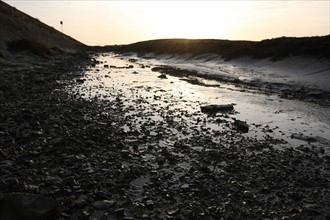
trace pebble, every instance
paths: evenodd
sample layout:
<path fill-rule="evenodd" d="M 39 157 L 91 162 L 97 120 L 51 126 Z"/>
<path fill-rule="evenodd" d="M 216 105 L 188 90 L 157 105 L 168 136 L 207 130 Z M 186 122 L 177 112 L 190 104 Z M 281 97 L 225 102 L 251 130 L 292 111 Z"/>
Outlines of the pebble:
<path fill-rule="evenodd" d="M 203 212 L 203 219 L 210 219 L 215 216 L 221 216 L 225 219 L 245 219 L 247 215 L 252 219 L 263 217 L 258 208 L 262 202 L 262 210 L 270 220 L 282 216 L 292 216 L 291 210 L 297 206 L 297 201 L 301 201 L 301 211 L 296 213 L 295 219 L 326 219 L 329 214 L 326 206 L 330 193 L 326 185 L 329 181 L 326 170 L 329 160 L 327 156 L 320 157 L 309 150 L 305 152 L 289 148 L 280 151 L 272 141 L 261 142 L 231 129 L 227 124 L 234 119 L 226 114 L 218 114 L 213 118 L 201 112 L 199 103 L 191 103 L 192 112 L 179 108 L 179 103 L 189 103 L 185 98 L 179 99 L 168 96 L 168 89 L 161 91 L 152 87 L 140 88 L 131 87 L 134 98 L 127 98 L 124 90 L 117 93 L 111 87 L 107 92 L 112 99 L 104 102 L 99 100 L 85 100 L 78 94 L 71 95 L 61 90 L 66 86 L 76 85 L 74 79 L 81 76 L 71 76 L 65 59 L 61 59 L 56 68 L 45 60 L 41 65 L 46 65 L 37 70 L 11 71 L 6 74 L 0 74 L 0 133 L 1 150 L 0 155 L 0 188 L 1 192 L 26 192 L 52 196 L 56 202 L 63 218 L 79 218 L 92 219 L 100 213 L 108 213 L 107 218 L 130 218 L 132 214 L 137 219 L 182 219 L 199 218 Z M 33 82 L 33 75 L 43 73 L 47 84 Z M 140 186 L 132 187 L 131 182 L 140 178 L 147 180 Z M 131 71 L 124 68 L 117 68 L 111 73 L 112 81 L 116 80 L 116 70 Z M 148 99 L 136 92 L 144 89 L 149 90 Z M 305 206 L 304 201 L 315 197 L 318 201 L 309 201 L 316 206 Z M 208 128 L 208 123 L 222 128 L 216 132 Z M 131 131 L 122 133 L 120 127 L 127 124 Z M 94 90 L 85 90 L 86 97 Z M 267 203 L 263 203 L 264 196 L 267 196 Z M 104 75 L 92 73 L 98 77 Z M 300 197 L 294 196 L 296 191 Z M 0 201 L 4 198 L 0 193 Z M 260 201 L 252 200 L 259 197 Z"/>
<path fill-rule="evenodd" d="M 113 200 L 100 200 L 102 201 L 97 201 L 93 203 L 92 204 L 93 207 L 97 209 L 104 210 L 106 210 L 113 206 L 115 203 L 115 201 Z"/>
<path fill-rule="evenodd" d="M 243 197 L 249 199 L 253 199 L 254 197 L 254 196 L 251 192 L 246 190 L 246 191 L 243 192 Z"/>

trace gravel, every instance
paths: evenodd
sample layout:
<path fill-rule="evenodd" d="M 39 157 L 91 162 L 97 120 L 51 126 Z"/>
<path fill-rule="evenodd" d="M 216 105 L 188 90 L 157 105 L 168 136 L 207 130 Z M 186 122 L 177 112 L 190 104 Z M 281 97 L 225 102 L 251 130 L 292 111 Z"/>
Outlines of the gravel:
<path fill-rule="evenodd" d="M 159 131 L 125 132 L 120 128 L 135 118 L 126 118 L 119 98 L 112 101 L 88 100 L 84 99 L 78 94 L 69 94 L 64 90 L 67 86 L 82 83 L 80 78 L 85 70 L 95 66 L 95 60 L 91 59 L 91 53 L 56 56 L 48 59 L 19 55 L 14 59 L 8 60 L 0 59 L 0 210 L 4 210 L 10 197 L 18 193 L 35 198 L 39 196 L 56 202 L 57 217 L 61 219 L 330 219 L 330 156 L 320 155 L 307 148 L 303 150 L 289 148 L 279 151 L 271 141 L 258 141 L 244 137 L 240 131 L 229 129 L 221 135 L 221 143 L 214 143 L 211 137 L 215 134 L 204 132 L 179 141 L 169 147 L 158 144 L 147 144 L 160 140 Z"/>

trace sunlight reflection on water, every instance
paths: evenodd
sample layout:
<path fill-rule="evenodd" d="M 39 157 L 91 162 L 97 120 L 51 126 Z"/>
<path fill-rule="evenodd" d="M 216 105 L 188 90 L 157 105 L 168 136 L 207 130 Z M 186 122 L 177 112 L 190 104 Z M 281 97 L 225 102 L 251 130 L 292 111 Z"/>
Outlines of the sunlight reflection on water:
<path fill-rule="evenodd" d="M 121 104 L 126 110 L 126 117 L 136 117 L 133 127 L 138 131 L 142 129 L 141 125 L 146 122 L 159 126 L 168 123 L 183 123 L 181 131 L 171 128 L 164 131 L 171 133 L 180 138 L 188 138 L 192 136 L 193 128 L 203 129 L 212 132 L 220 132 L 227 126 L 217 123 L 209 123 L 203 127 L 194 121 L 199 120 L 205 120 L 206 116 L 200 112 L 200 106 L 207 104 L 224 104 L 235 103 L 235 113 L 227 116 L 231 120 L 237 119 L 245 121 L 250 125 L 250 130 L 245 136 L 261 139 L 272 137 L 283 141 L 294 147 L 307 143 L 301 140 L 292 139 L 291 134 L 300 133 L 306 136 L 320 137 L 323 141 L 310 144 L 329 148 L 329 110 L 324 107 L 299 101 L 282 99 L 275 95 L 267 95 L 256 92 L 242 91 L 238 88 L 229 84 L 220 84 L 220 87 L 208 87 L 191 84 L 177 77 L 167 76 L 167 80 L 158 78 L 159 74 L 144 66 L 152 64 L 148 61 L 139 58 L 137 62 L 130 62 L 127 57 L 123 58 L 110 53 L 95 58 L 103 62 L 86 73 L 84 83 L 75 87 L 74 91 L 84 93 L 86 98 L 96 97 L 100 99 L 115 100 L 121 100 Z M 207 81 L 212 84 L 219 84 L 219 82 Z M 125 132 L 129 132 L 129 127 L 124 127 Z M 104 68 L 105 64 L 113 68 Z M 157 133 L 150 133 L 150 135 L 157 135 Z"/>

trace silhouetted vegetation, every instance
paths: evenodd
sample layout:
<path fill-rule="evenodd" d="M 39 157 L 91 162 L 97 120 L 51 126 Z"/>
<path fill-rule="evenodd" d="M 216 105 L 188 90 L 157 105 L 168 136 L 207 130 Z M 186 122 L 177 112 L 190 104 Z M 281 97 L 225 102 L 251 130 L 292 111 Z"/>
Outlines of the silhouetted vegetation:
<path fill-rule="evenodd" d="M 33 40 L 23 39 L 24 40 L 19 40 L 8 42 L 7 43 L 8 48 L 12 51 L 30 51 L 34 53 L 34 54 L 42 57 L 46 57 L 50 55 L 51 54 L 51 50 L 49 48 L 42 44 Z"/>
<path fill-rule="evenodd" d="M 319 37 L 305 37 L 301 38 L 289 37 L 285 37 L 263 40 L 259 42 L 251 41 L 234 41 L 226 40 L 204 39 L 195 40 L 187 39 L 164 39 L 139 42 L 127 45 L 123 45 L 107 46 L 102 48 L 98 47 L 97 50 L 105 50 L 119 52 L 136 52 L 142 55 L 147 53 L 164 54 L 186 54 L 197 55 L 209 53 L 217 54 L 228 60 L 239 57 L 248 56 L 258 59 L 270 58 L 274 61 L 293 56 L 307 56 L 321 58 L 330 58 L 330 35 Z"/>
<path fill-rule="evenodd" d="M 277 38 L 268 40 L 264 40 L 260 42 L 253 47 L 252 47 L 247 51 L 247 55 L 250 55 L 256 58 L 266 58 L 270 57 L 274 61 L 282 59 L 286 57 L 293 56 L 306 56 L 322 58 L 330 58 L 330 35 L 326 36 L 320 37 L 306 37 L 302 38 L 286 37 Z"/>

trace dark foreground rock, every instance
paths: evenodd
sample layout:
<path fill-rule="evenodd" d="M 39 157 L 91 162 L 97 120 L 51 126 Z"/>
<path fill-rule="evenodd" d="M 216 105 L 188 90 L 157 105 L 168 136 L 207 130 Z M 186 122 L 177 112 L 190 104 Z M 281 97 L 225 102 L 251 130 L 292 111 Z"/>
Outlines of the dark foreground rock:
<path fill-rule="evenodd" d="M 239 120 L 235 120 L 233 124 L 233 128 L 244 133 L 247 133 L 249 130 L 249 126 L 246 122 Z"/>
<path fill-rule="evenodd" d="M 168 112 L 167 121 L 158 126 L 157 132 L 149 129 L 152 125 L 152 121 L 141 122 L 143 129 L 135 132 L 129 125 L 134 118 L 126 115 L 123 106 L 124 97 L 118 97 L 112 101 L 86 100 L 82 98 L 82 94 L 74 93 L 70 95 L 63 90 L 85 82 L 79 79 L 84 71 L 96 63 L 86 55 L 70 55 L 50 60 L 23 58 L 12 61 L 1 60 L 0 87 L 0 190 L 3 195 L 32 194 L 41 198 L 52 198 L 58 205 L 59 219 L 330 219 L 330 156 L 320 155 L 307 148 L 302 151 L 288 147 L 284 150 L 278 150 L 275 144 L 270 141 L 261 142 L 247 137 L 233 129 L 228 129 L 221 133 L 202 132 L 193 134 L 189 137 L 178 139 L 173 143 L 162 143 L 160 137 L 166 135 L 166 128 L 187 129 L 184 123 L 177 122 L 175 112 Z M 1 208 L 11 204 L 1 197 Z M 216 135 L 221 137 L 220 143 L 216 143 L 211 140 Z M 126 125 L 131 129 L 123 130 L 122 125 Z"/>
<path fill-rule="evenodd" d="M 201 111 L 208 114 L 215 114 L 219 112 L 229 112 L 234 110 L 234 104 L 225 104 L 221 105 L 213 105 L 201 106 Z"/>
<path fill-rule="evenodd" d="M 48 197 L 44 197 L 39 195 L 27 194 L 11 194 L 5 195 L 0 200 L 0 220 L 19 220 L 23 219 L 28 220 L 53 220 L 58 219 L 57 202 L 53 199 Z"/>

